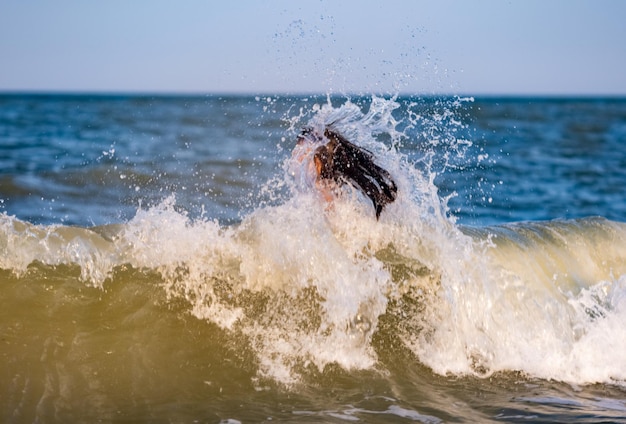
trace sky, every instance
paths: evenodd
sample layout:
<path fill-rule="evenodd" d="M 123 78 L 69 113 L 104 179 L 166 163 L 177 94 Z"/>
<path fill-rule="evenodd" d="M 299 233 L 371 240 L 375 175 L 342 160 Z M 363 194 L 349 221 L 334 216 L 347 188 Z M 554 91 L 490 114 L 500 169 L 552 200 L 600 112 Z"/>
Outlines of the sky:
<path fill-rule="evenodd" d="M 199 1 L 132 0 L 83 1 L 75 0 L 3 0 L 0 4 L 0 91 L 154 93 L 247 93 L 252 94 L 307 93 L 505 95 L 626 95 L 626 1 L 620 0 L 376 0 L 259 0 Z"/>

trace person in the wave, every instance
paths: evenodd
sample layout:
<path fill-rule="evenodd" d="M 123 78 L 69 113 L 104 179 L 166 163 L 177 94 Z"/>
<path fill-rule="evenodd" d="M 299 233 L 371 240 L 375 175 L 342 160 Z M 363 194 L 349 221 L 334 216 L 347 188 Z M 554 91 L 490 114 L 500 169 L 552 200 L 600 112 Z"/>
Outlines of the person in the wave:
<path fill-rule="evenodd" d="M 328 202 L 332 201 L 334 188 L 349 183 L 372 200 L 377 220 L 385 206 L 395 200 L 397 195 L 397 186 L 389 173 L 374 162 L 372 153 L 353 144 L 335 130 L 326 126 L 322 135 L 312 127 L 303 128 L 297 139 L 297 143 L 292 155 L 295 161 L 305 167 L 301 175 L 306 186 L 314 186 Z"/>

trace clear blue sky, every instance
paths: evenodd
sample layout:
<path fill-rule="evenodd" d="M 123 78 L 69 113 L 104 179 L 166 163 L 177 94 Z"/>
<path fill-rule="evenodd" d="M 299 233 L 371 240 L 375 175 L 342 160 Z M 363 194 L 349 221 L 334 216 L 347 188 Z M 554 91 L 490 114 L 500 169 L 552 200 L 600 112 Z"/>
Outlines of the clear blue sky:
<path fill-rule="evenodd" d="M 240 0 L 218 1 L 111 0 L 103 1 L 56 0 L 0 1 L 0 91 L 87 91 L 204 93 L 208 92 L 281 93 L 320 92 L 348 93 L 391 93 L 396 92 L 466 94 L 626 94 L 626 0 L 489 0 L 375 1 L 295 0 L 265 1 Z"/>

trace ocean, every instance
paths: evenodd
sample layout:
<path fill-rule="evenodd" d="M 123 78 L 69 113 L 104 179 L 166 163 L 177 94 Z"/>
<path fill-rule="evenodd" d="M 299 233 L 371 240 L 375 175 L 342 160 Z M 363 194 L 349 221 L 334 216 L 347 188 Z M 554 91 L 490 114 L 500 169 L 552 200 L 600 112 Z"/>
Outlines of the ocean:
<path fill-rule="evenodd" d="M 0 95 L 0 421 L 8 423 L 148 422 L 152 423 L 363 422 L 626 422 L 626 98 L 457 97 L 439 96 L 214 95 L 198 96 L 4 93 Z M 321 200 L 315 189 L 299 183 L 291 153 L 301 127 L 329 125 L 371 153 L 396 181 L 399 196 L 376 219 L 370 200 L 348 186 L 336 190 L 332 204 Z"/>

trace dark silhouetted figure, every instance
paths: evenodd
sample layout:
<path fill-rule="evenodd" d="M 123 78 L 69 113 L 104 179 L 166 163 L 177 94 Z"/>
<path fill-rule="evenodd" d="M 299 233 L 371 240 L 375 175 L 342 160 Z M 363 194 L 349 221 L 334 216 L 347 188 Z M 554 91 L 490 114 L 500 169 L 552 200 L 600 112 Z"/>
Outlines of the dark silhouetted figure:
<path fill-rule="evenodd" d="M 387 171 L 374 163 L 372 153 L 352 143 L 333 129 L 326 127 L 323 135 L 328 141 L 315 149 L 314 156 L 315 165 L 319 179 L 333 181 L 339 185 L 349 183 L 372 200 L 377 220 L 385 206 L 395 200 L 397 195 L 397 186 Z M 303 129 L 299 137 L 304 139 L 313 137 L 320 140 L 320 138 L 313 129 L 308 127 Z"/>

